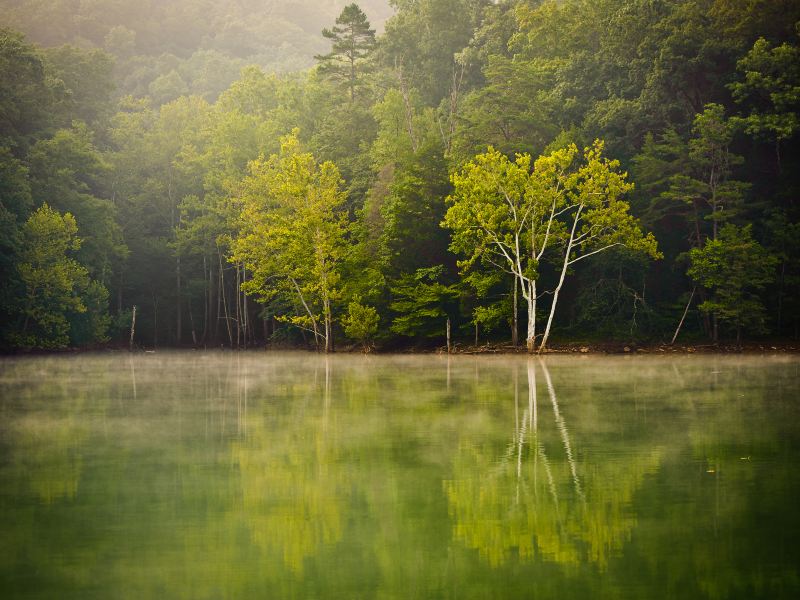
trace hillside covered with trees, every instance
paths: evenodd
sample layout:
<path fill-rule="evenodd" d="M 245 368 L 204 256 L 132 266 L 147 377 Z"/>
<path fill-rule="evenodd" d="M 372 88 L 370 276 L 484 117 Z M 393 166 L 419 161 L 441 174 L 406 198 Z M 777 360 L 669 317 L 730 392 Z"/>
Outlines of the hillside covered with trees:
<path fill-rule="evenodd" d="M 142 346 L 253 347 L 268 344 L 315 347 L 441 345 L 448 330 L 457 341 L 495 339 L 541 349 L 554 340 L 614 340 L 631 341 L 795 339 L 800 335 L 800 153 L 800 3 L 795 0 L 397 0 L 346 5 L 342 2 L 95 2 L 6 0 L 0 31 L 0 307 L 3 349 L 91 347 L 108 342 L 127 345 L 136 306 L 135 344 Z"/>
<path fill-rule="evenodd" d="M 242 67 L 253 64 L 258 65 L 266 72 L 289 73 L 313 67 L 315 55 L 326 51 L 327 43 L 320 35 L 321 29 L 334 22 L 347 0 L 180 0 L 131 2 L 124 0 L 96 0 L 92 2 L 73 0 L 0 0 L 3 16 L 0 24 L 24 32 L 32 43 L 47 47 L 69 45 L 103 50 L 114 59 L 115 96 L 149 96 L 155 104 L 163 104 L 184 95 L 198 95 L 212 102 L 238 78 Z M 387 0 L 363 0 L 361 7 L 371 15 L 374 24 L 381 26 L 392 13 Z"/>

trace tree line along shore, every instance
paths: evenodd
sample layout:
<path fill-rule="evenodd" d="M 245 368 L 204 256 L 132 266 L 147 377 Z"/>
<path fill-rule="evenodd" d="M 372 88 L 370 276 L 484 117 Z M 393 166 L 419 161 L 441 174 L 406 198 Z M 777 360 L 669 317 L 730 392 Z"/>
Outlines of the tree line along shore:
<path fill-rule="evenodd" d="M 9 17 L 31 37 L 9 27 L 0 30 L 0 345 L 4 352 L 74 348 L 253 347 L 340 349 L 569 352 L 794 351 L 800 332 L 800 220 L 797 141 L 800 124 L 800 2 L 737 3 L 724 0 L 500 0 L 392 0 L 392 17 L 384 3 L 349 4 L 314 33 L 297 33 L 293 48 L 315 48 L 307 64 L 269 63 L 263 50 L 222 42 L 188 17 L 170 49 L 159 45 L 167 23 L 129 18 L 127 28 L 103 2 L 50 30 L 33 2 L 19 1 Z M 213 8 L 218 22 L 243 23 L 242 5 L 222 1 Z M 383 31 L 377 34 L 369 10 L 381 15 Z M 237 73 L 223 82 L 209 76 L 216 71 Z M 267 26 L 253 5 L 253 27 Z"/>

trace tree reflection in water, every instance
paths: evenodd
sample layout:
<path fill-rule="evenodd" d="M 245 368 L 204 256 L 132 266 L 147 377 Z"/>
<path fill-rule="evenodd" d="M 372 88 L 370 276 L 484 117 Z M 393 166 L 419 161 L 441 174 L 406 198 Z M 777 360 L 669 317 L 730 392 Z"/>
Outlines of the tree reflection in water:
<path fill-rule="evenodd" d="M 232 457 L 239 470 L 242 488 L 242 516 L 249 527 L 254 541 L 268 556 L 279 554 L 287 567 L 297 574 L 302 574 L 305 559 L 315 555 L 323 545 L 336 543 L 342 536 L 342 499 L 351 485 L 336 467 L 339 455 L 337 431 L 332 431 L 328 424 L 331 390 L 331 363 L 326 359 L 321 374 L 316 369 L 312 380 L 298 379 L 285 391 L 291 396 L 293 407 L 300 409 L 309 404 L 311 408 L 303 418 L 288 419 L 278 426 L 265 419 L 241 419 L 251 424 L 239 426 L 248 432 L 244 439 L 233 442 Z M 321 399 L 323 408 L 319 412 L 313 408 Z M 247 384 L 246 378 L 241 381 L 246 394 Z"/>
<path fill-rule="evenodd" d="M 659 467 L 663 450 L 646 445 L 629 454 L 625 460 L 605 460 L 583 454 L 574 448 L 546 360 L 532 359 L 527 362 L 528 402 L 519 420 L 519 383 L 515 372 L 515 426 L 508 449 L 499 459 L 491 453 L 493 448 L 479 444 L 461 445 L 455 459 L 454 478 L 444 483 L 456 539 L 475 550 L 493 566 L 499 566 L 515 555 L 522 560 L 531 560 L 537 556 L 564 564 L 575 564 L 587 560 L 604 570 L 612 553 L 620 550 L 636 524 L 636 518 L 631 508 L 632 498 L 647 474 L 654 473 Z M 537 370 L 543 374 L 548 401 L 542 408 L 551 411 L 553 422 L 545 420 L 540 412 Z"/>
<path fill-rule="evenodd" d="M 794 597 L 797 587 L 797 455 L 799 362 L 795 359 L 592 357 L 367 357 L 217 353 L 167 353 L 14 359 L 0 366 L 0 525 L 0 588 L 8 597 L 113 598 L 317 597 L 450 598 Z"/>

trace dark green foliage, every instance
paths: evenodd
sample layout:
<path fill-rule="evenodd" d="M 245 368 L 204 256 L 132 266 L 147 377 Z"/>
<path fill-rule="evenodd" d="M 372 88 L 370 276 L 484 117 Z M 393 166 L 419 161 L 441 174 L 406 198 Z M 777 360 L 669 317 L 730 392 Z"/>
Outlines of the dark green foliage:
<path fill-rule="evenodd" d="M 685 149 L 674 146 L 675 159 L 683 164 L 666 167 L 675 173 L 669 179 L 669 186 L 661 195 L 662 199 L 677 206 L 684 205 L 690 207 L 690 226 L 695 230 L 690 235 L 694 246 L 699 246 L 708 234 L 716 240 L 719 225 L 733 219 L 741 209 L 745 193 L 749 186 L 746 182 L 732 180 L 731 175 L 734 168 L 742 163 L 743 159 L 729 150 L 735 133 L 732 125 L 725 119 L 724 108 L 717 104 L 709 104 L 695 117 L 691 136 Z"/>
<path fill-rule="evenodd" d="M 427 268 L 442 264 L 450 264 L 454 262 L 447 250 L 449 239 L 447 234 L 439 225 L 444 216 L 446 206 L 444 200 L 451 189 L 440 148 L 434 146 L 423 148 L 407 161 L 397 167 L 388 195 L 381 208 L 384 224 L 382 240 L 387 262 L 387 273 L 391 277 L 414 272 L 420 268 Z"/>
<path fill-rule="evenodd" d="M 540 153 L 558 132 L 557 117 L 561 109 L 545 96 L 555 84 L 553 69 L 547 65 L 509 59 L 504 56 L 491 56 L 484 70 L 486 84 L 478 88 L 465 98 L 458 126 L 458 135 L 455 141 L 458 159 L 467 160 L 489 145 L 510 154 L 521 149 Z"/>
<path fill-rule="evenodd" d="M 0 315 L 3 323 L 10 324 L 14 314 L 20 303 L 22 284 L 16 266 L 17 255 L 22 245 L 22 237 L 20 227 L 32 209 L 32 201 L 28 176 L 28 170 L 19 160 L 15 158 L 9 149 L 0 147 L 0 283 Z M 0 337 L 4 332 L 0 331 Z"/>
<path fill-rule="evenodd" d="M 321 159 L 334 161 L 340 168 L 343 176 L 349 184 L 350 194 L 350 204 L 353 208 L 361 206 L 371 179 L 370 167 L 367 154 L 363 151 L 374 139 L 376 131 L 375 122 L 369 109 L 359 105 L 345 103 L 338 106 L 331 106 L 319 123 L 315 134 L 311 139 L 312 146 L 316 148 Z"/>
<path fill-rule="evenodd" d="M 800 337 L 800 223 L 791 221 L 783 210 L 775 210 L 769 217 L 767 223 L 766 246 L 769 251 L 778 261 L 776 272 L 775 287 L 767 297 L 766 302 L 773 326 L 772 330 L 780 335 L 793 334 L 795 338 Z"/>
<path fill-rule="evenodd" d="M 601 256 L 591 262 L 581 274 L 574 305 L 573 329 L 576 333 L 589 330 L 606 339 L 617 339 L 626 341 L 656 337 L 672 324 L 662 322 L 651 305 L 646 282 L 646 274 L 650 265 L 646 257 L 624 250 L 617 250 Z"/>
<path fill-rule="evenodd" d="M 75 314 L 71 320 L 70 342 L 78 347 L 103 343 L 109 340 L 107 334 L 111 325 L 111 318 L 108 312 L 109 293 L 105 286 L 96 280 L 91 280 L 83 291 L 82 298 L 83 303 L 86 308 L 86 312 Z M 126 324 L 130 324 L 129 318 Z"/>
<path fill-rule="evenodd" d="M 728 224 L 720 229 L 718 239 L 708 239 L 703 248 L 695 248 L 690 253 L 691 264 L 687 273 L 695 282 L 711 291 L 712 296 L 698 306 L 701 311 L 711 313 L 721 321 L 731 325 L 735 330 L 738 343 L 742 330 L 758 333 L 766 332 L 766 310 L 757 293 L 775 279 L 776 258 L 768 253 L 752 236 L 750 225 L 741 228 Z"/>
<path fill-rule="evenodd" d="M 88 267 L 92 276 L 104 282 L 109 280 L 113 268 L 126 253 L 113 204 L 105 198 L 109 171 L 109 166 L 94 146 L 91 133 L 84 124 L 76 122 L 73 128 L 60 130 L 50 139 L 40 141 L 31 149 L 28 159 L 31 166 L 32 196 L 37 204 L 48 203 L 57 210 L 71 213 L 75 218 L 81 232 L 85 232 L 81 249 L 77 256 L 78 260 Z"/>
<path fill-rule="evenodd" d="M 46 61 L 46 74 L 60 91 L 54 108 L 57 126 L 69 127 L 74 120 L 81 121 L 97 131 L 104 131 L 114 110 L 112 96 L 115 86 L 113 79 L 113 57 L 100 49 L 88 50 L 71 46 L 62 46 L 55 48 L 47 48 L 44 53 Z"/>
<path fill-rule="evenodd" d="M 10 150 L 5 147 L 0 147 L 0 202 L 2 202 L 2 209 L 9 214 L 11 218 L 21 222 L 28 215 L 32 207 L 30 184 L 28 178 L 29 171 L 19 159 L 15 158 Z"/>
<path fill-rule="evenodd" d="M 22 295 L 22 282 L 16 267 L 16 260 L 22 244 L 22 238 L 19 225 L 13 214 L 0 205 L 0 280 L 2 284 L 0 288 L 0 347 L 2 347 L 9 330 L 13 330 L 17 325 L 14 318 L 18 309 Z"/>
<path fill-rule="evenodd" d="M 438 106 L 448 95 L 455 93 L 475 75 L 474 66 L 456 56 L 468 47 L 476 28 L 480 25 L 483 9 L 491 4 L 486 0 L 392 0 L 398 13 L 386 23 L 386 31 L 381 40 L 382 63 L 388 68 L 401 70 L 411 86 L 420 91 L 425 102 L 431 106 Z"/>
<path fill-rule="evenodd" d="M 774 146 L 777 167 L 780 172 L 781 145 L 795 136 L 800 126 L 800 119 L 797 114 L 800 109 L 800 50 L 797 46 L 786 43 L 773 48 L 767 40 L 759 38 L 748 53 L 738 62 L 737 67 L 744 77 L 744 81 L 738 81 L 729 85 L 735 99 L 746 111 L 746 115 L 740 119 L 746 132 Z"/>
<path fill-rule="evenodd" d="M 445 337 L 447 320 L 456 315 L 460 293 L 456 286 L 443 284 L 441 280 L 445 268 L 439 265 L 434 267 L 418 270 L 412 274 L 403 275 L 392 289 L 393 300 L 390 306 L 395 315 L 390 330 L 397 334 L 409 337 L 423 336 L 428 337 Z"/>
<path fill-rule="evenodd" d="M 27 43 L 22 35 L 8 29 L 0 29 L 0 82 L 2 82 L 2 94 L 0 94 L 0 146 L 10 147 L 16 156 L 20 156 L 31 142 L 36 134 L 48 126 L 50 118 L 49 111 L 52 101 L 53 93 L 45 77 L 45 65 L 34 47 Z"/>

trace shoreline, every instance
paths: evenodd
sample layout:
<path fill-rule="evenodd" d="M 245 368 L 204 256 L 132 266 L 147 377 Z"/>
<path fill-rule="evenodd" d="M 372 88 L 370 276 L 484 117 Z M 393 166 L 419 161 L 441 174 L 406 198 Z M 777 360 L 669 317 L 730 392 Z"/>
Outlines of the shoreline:
<path fill-rule="evenodd" d="M 545 355 L 558 354 L 584 354 L 595 355 L 628 354 L 632 355 L 643 354 L 772 354 L 778 353 L 785 354 L 800 353 L 800 343 L 780 342 L 745 343 L 738 346 L 734 344 L 645 344 L 606 342 L 583 343 L 569 342 L 568 343 L 554 344 L 541 353 Z M 476 346 L 454 346 L 451 350 L 450 354 L 529 354 L 524 346 L 498 345 L 487 344 Z M 437 353 L 446 353 L 446 349 L 437 349 Z"/>
<path fill-rule="evenodd" d="M 679 354 L 685 355 L 698 354 L 800 354 L 800 342 L 773 342 L 749 342 L 738 346 L 734 344 L 647 344 L 604 342 L 572 342 L 552 344 L 541 355 L 656 355 Z M 223 351 L 260 352 L 288 352 L 319 353 L 312 348 L 276 345 L 242 348 L 216 347 L 168 346 L 153 348 L 141 347 L 133 349 L 132 353 L 146 353 L 192 351 L 205 352 Z M 79 348 L 18 350 L 9 352 L 0 352 L 0 357 L 31 356 L 41 356 L 94 353 L 129 353 L 127 346 L 100 346 L 89 348 Z M 452 344 L 449 355 L 529 355 L 524 345 L 515 347 L 510 344 L 488 344 L 477 345 Z M 365 354 L 376 355 L 413 355 L 448 354 L 445 346 L 409 346 L 404 348 L 373 348 Z M 347 345 L 331 353 L 343 355 L 364 353 L 359 345 Z"/>

